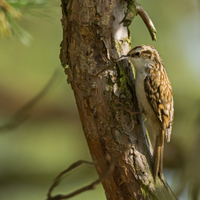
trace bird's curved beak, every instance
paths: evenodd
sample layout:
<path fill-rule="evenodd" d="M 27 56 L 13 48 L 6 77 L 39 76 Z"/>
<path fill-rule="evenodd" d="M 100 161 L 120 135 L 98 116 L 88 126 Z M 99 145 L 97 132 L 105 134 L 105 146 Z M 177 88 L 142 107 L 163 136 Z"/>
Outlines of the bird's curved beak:
<path fill-rule="evenodd" d="M 128 59 L 128 56 L 126 55 L 124 55 L 122 56 L 116 60 L 117 62 L 124 59 Z"/>

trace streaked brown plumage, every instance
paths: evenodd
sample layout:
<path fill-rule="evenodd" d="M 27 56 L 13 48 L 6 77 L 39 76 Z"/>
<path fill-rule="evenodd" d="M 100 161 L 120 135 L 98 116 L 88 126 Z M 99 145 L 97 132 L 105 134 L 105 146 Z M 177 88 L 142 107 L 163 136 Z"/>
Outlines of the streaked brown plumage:
<path fill-rule="evenodd" d="M 161 58 L 157 51 L 153 46 L 145 45 L 140 45 L 130 50 L 127 56 L 122 56 L 119 60 L 127 58 L 132 62 L 135 68 L 136 74 L 135 84 L 136 90 L 136 94 L 139 104 L 141 111 L 143 111 L 147 119 L 145 122 L 151 142 L 152 146 L 154 147 L 153 158 L 153 174 L 155 180 L 158 174 L 161 179 L 162 174 L 163 162 L 164 140 L 164 135 L 166 135 L 167 142 L 170 142 L 172 127 L 174 110 L 173 103 L 173 99 L 172 88 Z"/>

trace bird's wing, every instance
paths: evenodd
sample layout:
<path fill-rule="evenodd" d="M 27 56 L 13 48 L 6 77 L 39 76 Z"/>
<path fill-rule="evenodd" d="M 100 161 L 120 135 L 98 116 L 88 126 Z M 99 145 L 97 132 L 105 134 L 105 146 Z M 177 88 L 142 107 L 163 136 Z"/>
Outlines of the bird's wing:
<path fill-rule="evenodd" d="M 158 65 L 160 66 L 156 66 L 156 68 L 149 68 L 149 71 L 147 76 L 145 77 L 144 82 L 144 87 L 146 95 L 147 98 L 154 111 L 160 122 L 164 131 L 168 142 L 170 141 L 173 119 L 174 110 L 173 103 L 173 99 L 172 88 L 169 80 L 167 74 L 163 65 Z"/>

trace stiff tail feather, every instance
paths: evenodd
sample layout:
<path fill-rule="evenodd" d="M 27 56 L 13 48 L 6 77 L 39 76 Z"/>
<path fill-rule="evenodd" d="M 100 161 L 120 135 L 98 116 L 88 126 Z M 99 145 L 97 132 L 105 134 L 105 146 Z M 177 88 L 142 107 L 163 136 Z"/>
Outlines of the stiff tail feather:
<path fill-rule="evenodd" d="M 162 131 L 156 138 L 156 142 L 153 155 L 153 176 L 155 181 L 157 177 L 158 175 L 161 179 L 163 167 L 163 160 L 164 144 L 164 130 L 162 130 Z"/>

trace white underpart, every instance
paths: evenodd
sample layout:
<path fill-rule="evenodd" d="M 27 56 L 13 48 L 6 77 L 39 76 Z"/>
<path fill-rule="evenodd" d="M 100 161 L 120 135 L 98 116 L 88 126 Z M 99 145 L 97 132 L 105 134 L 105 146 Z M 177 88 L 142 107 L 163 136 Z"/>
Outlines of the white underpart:
<path fill-rule="evenodd" d="M 129 59 L 134 65 L 136 73 L 135 86 L 136 90 L 136 94 L 138 101 L 140 109 L 140 110 L 144 112 L 146 118 L 145 121 L 145 125 L 148 131 L 149 136 L 153 147 L 155 146 L 156 136 L 160 134 L 161 130 L 161 126 L 156 115 L 147 98 L 145 93 L 144 86 L 144 78 L 145 78 L 147 74 L 146 74 L 145 70 L 148 66 L 146 65 L 150 64 L 148 60 L 146 63 L 144 59 L 136 58 L 137 59 L 130 58 L 129 58 Z"/>

